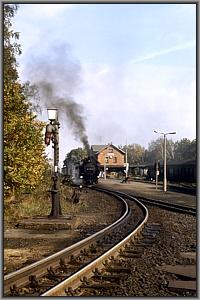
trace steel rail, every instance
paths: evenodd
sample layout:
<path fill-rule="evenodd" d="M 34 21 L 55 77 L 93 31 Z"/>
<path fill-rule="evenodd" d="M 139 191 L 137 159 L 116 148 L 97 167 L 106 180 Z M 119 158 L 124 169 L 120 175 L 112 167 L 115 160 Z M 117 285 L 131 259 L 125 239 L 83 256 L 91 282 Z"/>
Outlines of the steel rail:
<path fill-rule="evenodd" d="M 175 204 L 167 202 L 163 202 L 159 200 L 155 200 L 142 198 L 138 198 L 141 199 L 139 200 L 146 203 L 147 204 L 160 207 L 161 208 L 176 212 L 185 214 L 196 215 L 196 208 L 194 208 L 186 206 L 182 206 L 178 204 Z"/>
<path fill-rule="evenodd" d="M 162 200 L 149 199 L 141 197 L 137 197 L 140 201 L 144 202 L 147 204 L 160 207 L 161 208 L 180 213 L 187 214 L 196 215 L 196 208 L 191 207 L 183 205 L 183 206 L 178 204 L 166 202 L 160 201 Z M 130 197 L 131 197 L 135 198 L 129 194 L 127 194 L 122 192 L 118 192 L 119 195 L 126 195 Z"/>
<path fill-rule="evenodd" d="M 109 232 L 116 227 L 122 222 L 126 219 L 130 212 L 129 208 L 125 200 L 119 195 L 114 196 L 121 201 L 123 205 L 124 214 L 117 220 L 115 222 L 90 236 L 64 249 L 52 255 L 30 265 L 22 268 L 16 271 L 4 276 L 4 295 L 6 295 L 10 292 L 10 288 L 14 283 L 18 287 L 24 286 L 29 283 L 29 276 L 34 275 L 39 277 L 47 274 L 47 268 L 50 264 L 53 268 L 59 266 L 59 260 L 63 258 L 69 257 L 73 254 L 74 255 L 79 254 L 82 249 L 89 244 L 102 237 L 104 234 Z M 111 195 L 114 195 L 113 192 L 110 192 Z"/>
<path fill-rule="evenodd" d="M 125 245 L 131 241 L 135 241 L 134 240 L 143 229 L 148 220 L 148 211 L 146 207 L 138 200 L 135 197 L 134 200 L 139 206 L 142 209 L 143 213 L 143 220 L 141 220 L 138 225 L 137 223 L 137 228 L 135 229 L 117 244 L 103 254 L 99 257 L 93 260 L 92 262 L 85 266 L 80 270 L 72 275 L 41 295 L 42 296 L 66 296 L 66 294 L 65 290 L 70 288 L 75 289 L 79 287 L 81 278 L 86 275 L 90 277 L 93 275 L 93 270 L 97 267 L 100 271 L 103 267 L 104 269 L 104 264 L 105 260 L 110 258 L 111 256 L 115 258 L 119 255 L 119 251 L 124 249 Z M 93 188 L 93 189 L 108 193 L 111 193 L 111 191 L 105 189 Z M 116 193 L 112 191 L 112 193 L 116 195 L 118 193 Z M 126 196 L 127 198 L 127 195 L 123 195 Z"/>
<path fill-rule="evenodd" d="M 138 197 L 137 195 L 137 199 L 150 205 L 157 206 L 164 209 L 181 213 L 187 214 L 196 215 L 196 208 L 184 205 L 177 204 L 173 203 L 166 202 L 159 200 L 152 199 L 148 199 L 143 197 Z M 119 195 L 129 197 L 135 199 L 131 194 L 119 191 L 114 191 Z M 100 191 L 103 190 L 113 191 L 115 190 L 101 188 L 97 187 L 93 187 L 93 189 Z"/>

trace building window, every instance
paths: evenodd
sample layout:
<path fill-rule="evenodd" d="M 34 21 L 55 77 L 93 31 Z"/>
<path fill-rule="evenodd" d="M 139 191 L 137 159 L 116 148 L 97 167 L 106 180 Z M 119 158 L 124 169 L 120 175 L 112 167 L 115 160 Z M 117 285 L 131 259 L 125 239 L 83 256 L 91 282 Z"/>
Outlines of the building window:
<path fill-rule="evenodd" d="M 109 162 L 109 158 L 107 157 L 105 157 L 105 163 L 108 163 Z"/>
<path fill-rule="evenodd" d="M 113 148 L 109 148 L 108 151 L 109 153 L 113 153 Z"/>
<path fill-rule="evenodd" d="M 113 157 L 113 163 L 117 163 L 117 157 Z"/>

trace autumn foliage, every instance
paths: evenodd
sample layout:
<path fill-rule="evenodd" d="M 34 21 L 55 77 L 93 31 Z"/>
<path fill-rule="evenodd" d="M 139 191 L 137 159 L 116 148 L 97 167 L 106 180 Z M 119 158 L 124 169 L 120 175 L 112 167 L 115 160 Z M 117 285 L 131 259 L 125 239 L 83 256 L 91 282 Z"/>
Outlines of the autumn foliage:
<path fill-rule="evenodd" d="M 4 70 L 4 100 L 3 104 L 4 138 L 4 194 L 8 196 L 35 189 L 40 183 L 48 166 L 44 152 L 45 148 L 43 141 L 42 130 L 44 126 L 44 123 L 38 120 L 31 109 L 32 105 L 29 99 L 27 99 L 24 86 L 19 82 L 18 77 L 16 58 L 16 55 L 20 54 L 20 47 L 16 42 L 19 36 L 11 30 L 11 20 L 17 9 L 17 5 L 12 5 L 4 4 L 4 62 L 3 66 Z"/>

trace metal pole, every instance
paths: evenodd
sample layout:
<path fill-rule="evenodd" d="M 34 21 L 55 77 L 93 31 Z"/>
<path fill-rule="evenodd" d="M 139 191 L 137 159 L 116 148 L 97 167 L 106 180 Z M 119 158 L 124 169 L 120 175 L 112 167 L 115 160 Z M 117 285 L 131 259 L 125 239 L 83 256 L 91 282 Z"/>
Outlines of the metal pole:
<path fill-rule="evenodd" d="M 158 179 L 158 160 L 156 163 L 156 189 L 157 191 Z"/>
<path fill-rule="evenodd" d="M 104 170 L 104 178 L 106 181 L 106 155 L 105 157 Z"/>
<path fill-rule="evenodd" d="M 176 134 L 176 132 L 169 132 L 167 133 L 159 132 L 155 130 L 153 131 L 156 133 L 158 133 L 163 135 L 164 137 L 164 167 L 163 182 L 163 189 L 165 193 L 167 190 L 167 172 L 166 167 L 167 169 L 166 162 L 166 135 L 171 134 Z"/>
<path fill-rule="evenodd" d="M 125 173 L 127 178 L 128 174 L 128 170 L 127 159 L 127 144 L 126 147 L 126 172 Z"/>
<path fill-rule="evenodd" d="M 52 196 L 52 208 L 51 212 L 49 216 L 51 218 L 58 218 L 62 215 L 60 201 L 59 188 L 60 190 L 60 184 L 58 176 L 58 172 L 59 156 L 59 135 L 58 137 L 59 132 L 58 131 L 60 123 L 56 121 L 53 125 L 53 138 L 54 158 L 54 167 L 53 174 L 52 178 L 53 184 L 51 192 Z"/>
<path fill-rule="evenodd" d="M 164 192 L 168 191 L 167 190 L 167 183 L 166 168 L 166 134 L 164 134 Z"/>

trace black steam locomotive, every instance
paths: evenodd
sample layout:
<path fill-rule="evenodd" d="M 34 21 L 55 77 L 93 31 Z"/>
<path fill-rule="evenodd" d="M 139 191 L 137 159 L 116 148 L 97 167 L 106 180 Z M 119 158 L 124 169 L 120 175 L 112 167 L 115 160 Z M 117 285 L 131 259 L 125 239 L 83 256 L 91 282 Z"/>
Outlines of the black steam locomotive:
<path fill-rule="evenodd" d="M 66 164 L 62 169 L 62 172 L 64 179 L 65 182 L 69 182 L 74 185 L 77 186 L 86 185 L 90 185 L 98 183 L 98 179 L 100 171 L 100 165 L 93 152 L 90 149 L 89 155 L 84 159 L 79 162 L 73 163 L 69 161 Z"/>
<path fill-rule="evenodd" d="M 98 178 L 100 171 L 100 165 L 98 161 L 93 154 L 92 152 L 88 157 L 82 160 L 80 164 L 79 171 L 80 178 L 82 178 L 82 181 L 83 185 L 88 185 L 97 184 L 98 182 Z"/>

